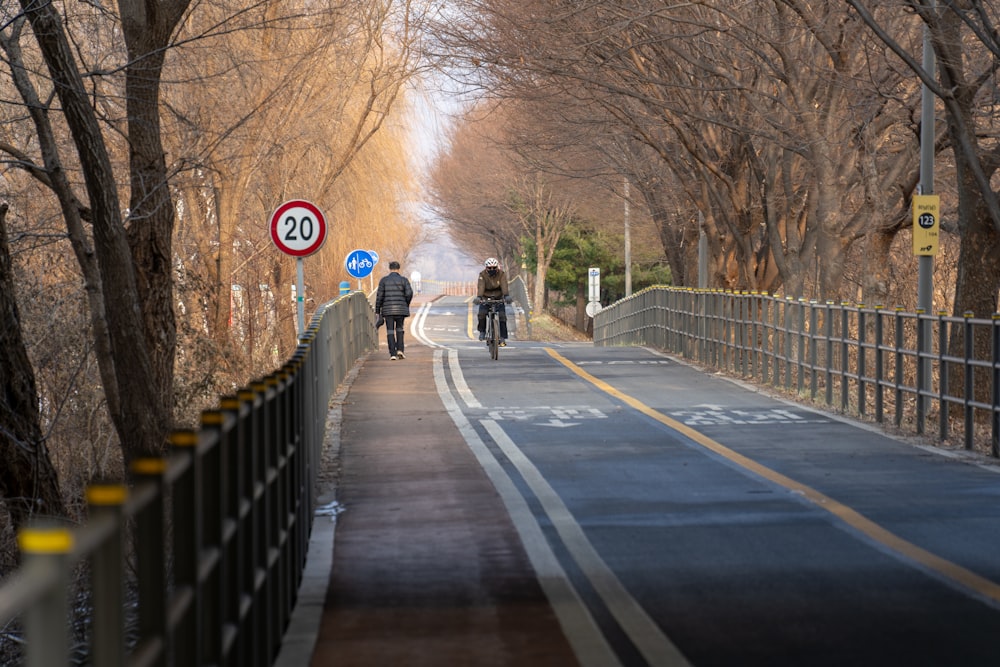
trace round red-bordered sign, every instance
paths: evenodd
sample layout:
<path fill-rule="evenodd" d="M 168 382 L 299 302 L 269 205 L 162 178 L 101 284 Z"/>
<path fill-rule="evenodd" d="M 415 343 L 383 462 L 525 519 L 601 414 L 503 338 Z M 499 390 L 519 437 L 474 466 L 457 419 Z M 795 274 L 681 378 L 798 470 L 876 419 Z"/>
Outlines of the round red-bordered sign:
<path fill-rule="evenodd" d="M 322 212 L 313 204 L 304 200 L 292 200 L 282 204 L 271 216 L 269 225 L 272 242 L 284 253 L 297 257 L 303 257 L 314 253 L 320 249 L 324 243 L 327 235 L 327 225 Z"/>

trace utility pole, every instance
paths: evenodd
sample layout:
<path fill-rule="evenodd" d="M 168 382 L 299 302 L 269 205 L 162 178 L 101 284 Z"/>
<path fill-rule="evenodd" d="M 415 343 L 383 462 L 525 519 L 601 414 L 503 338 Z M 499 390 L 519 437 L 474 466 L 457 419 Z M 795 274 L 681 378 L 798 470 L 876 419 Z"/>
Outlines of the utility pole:
<path fill-rule="evenodd" d="M 919 195 L 932 195 L 934 188 L 935 103 L 934 96 L 925 82 L 922 86 L 920 148 Z M 924 354 L 931 351 L 931 317 L 933 310 L 933 256 L 921 254 L 918 258 L 918 293 L 917 297 L 918 319 L 918 329 L 919 351 Z M 922 393 L 930 390 L 931 370 L 931 360 L 927 356 L 918 365 L 917 429 L 922 430 L 926 400 Z M 936 63 L 929 29 L 925 22 L 923 29 L 923 43 L 922 66 L 931 78 L 936 77 Z M 931 12 L 936 10 L 936 4 L 933 0 L 929 3 Z"/>
<path fill-rule="evenodd" d="M 624 252 L 625 274 L 625 297 L 632 295 L 631 249 L 630 230 L 630 196 L 629 181 L 627 175 L 624 178 Z"/>

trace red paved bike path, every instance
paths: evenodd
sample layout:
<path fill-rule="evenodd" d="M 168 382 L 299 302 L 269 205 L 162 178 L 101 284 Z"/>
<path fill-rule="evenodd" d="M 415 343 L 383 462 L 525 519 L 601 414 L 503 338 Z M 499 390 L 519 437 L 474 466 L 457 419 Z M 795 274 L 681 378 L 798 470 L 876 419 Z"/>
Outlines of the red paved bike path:
<path fill-rule="evenodd" d="M 335 497 L 344 509 L 337 520 L 334 544 L 319 544 L 319 548 L 333 548 L 333 561 L 310 664 L 314 667 L 377 665 L 515 665 L 519 667 L 574 665 L 578 664 L 541 589 L 502 501 L 442 406 L 433 377 L 433 351 L 407 336 L 405 360 L 389 361 L 385 343 L 362 364 L 344 397 L 340 435 L 340 468 Z M 412 306 L 414 315 L 421 302 L 419 295 Z"/>

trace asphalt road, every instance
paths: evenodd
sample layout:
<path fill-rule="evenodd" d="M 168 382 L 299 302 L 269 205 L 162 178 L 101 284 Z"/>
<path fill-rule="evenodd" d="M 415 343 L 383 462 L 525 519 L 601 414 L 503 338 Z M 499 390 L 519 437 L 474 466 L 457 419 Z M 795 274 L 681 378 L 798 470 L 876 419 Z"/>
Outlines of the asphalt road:
<path fill-rule="evenodd" d="M 424 306 L 411 320 L 411 336 L 434 349 L 434 382 L 443 406 L 499 493 L 570 645 L 584 665 L 804 666 L 1000 665 L 1000 474 L 989 462 L 943 453 L 887 437 L 863 425 L 777 399 L 748 386 L 705 373 L 652 350 L 512 341 L 494 362 L 483 345 L 471 339 L 471 310 L 465 298 L 445 297 Z"/>

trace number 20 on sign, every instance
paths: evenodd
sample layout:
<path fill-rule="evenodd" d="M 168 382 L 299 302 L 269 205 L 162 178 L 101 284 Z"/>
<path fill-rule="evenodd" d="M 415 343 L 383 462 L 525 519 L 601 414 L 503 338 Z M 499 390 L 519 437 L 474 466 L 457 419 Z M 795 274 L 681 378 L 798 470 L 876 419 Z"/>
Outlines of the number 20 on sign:
<path fill-rule="evenodd" d="M 312 203 L 302 200 L 291 200 L 281 205 L 271 216 L 269 226 L 272 240 L 280 251 L 296 257 L 302 257 L 313 254 L 321 248 L 325 241 L 327 233 L 326 221 L 321 211 Z"/>

